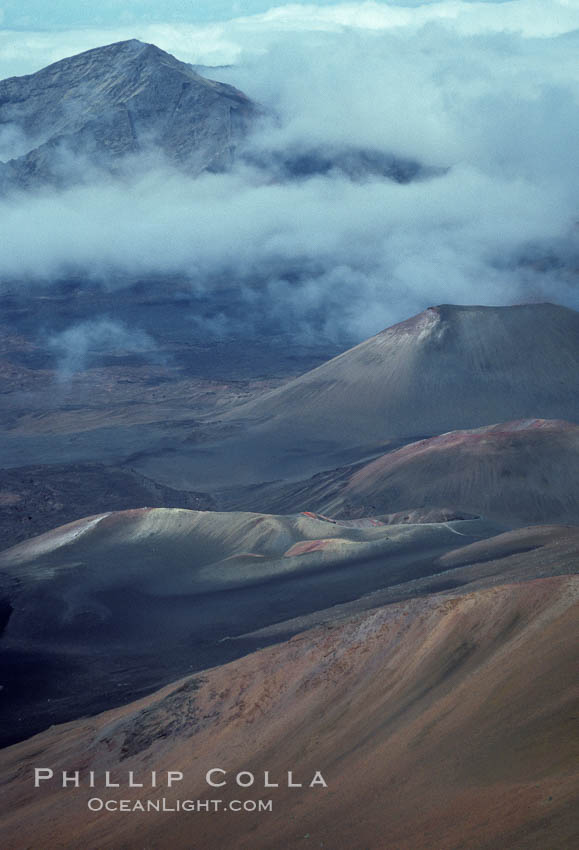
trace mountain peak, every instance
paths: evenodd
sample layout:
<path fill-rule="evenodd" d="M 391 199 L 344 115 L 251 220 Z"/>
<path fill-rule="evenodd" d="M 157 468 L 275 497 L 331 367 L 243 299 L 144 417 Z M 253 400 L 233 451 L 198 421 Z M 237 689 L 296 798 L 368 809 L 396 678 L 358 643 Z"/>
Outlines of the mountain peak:
<path fill-rule="evenodd" d="M 307 373 L 225 414 L 221 421 L 237 425 L 243 450 L 231 440 L 232 451 L 251 458 L 252 469 L 262 474 L 273 457 L 292 474 L 305 476 L 371 454 L 397 440 L 409 441 L 454 430 L 528 419 L 556 419 L 579 423 L 579 312 L 547 303 L 497 307 L 443 305 L 429 309 L 374 336 Z M 305 445 L 316 446 L 308 456 L 304 450 Z"/>
<path fill-rule="evenodd" d="M 566 309 L 550 302 L 534 302 L 509 305 L 494 306 L 492 305 L 469 305 L 445 303 L 428 307 L 424 312 L 433 311 L 441 315 L 449 315 L 462 313 L 477 314 L 482 314 L 503 313 L 510 310 L 513 313 L 529 311 L 536 313 L 541 310 L 546 311 Z"/>
<path fill-rule="evenodd" d="M 123 157 L 142 153 L 160 155 L 171 164 L 194 174 L 207 170 L 221 170 L 230 164 L 236 144 L 248 129 L 257 111 L 251 101 L 234 87 L 206 79 L 194 71 L 190 66 L 152 44 L 132 39 L 95 48 L 57 62 L 33 74 L 0 81 L 0 124 L 13 124 L 27 141 L 28 149 L 16 151 L 3 170 L 10 183 L 26 187 L 48 182 L 64 184 L 70 181 L 65 164 L 71 160 L 107 171 L 117 170 Z"/>
<path fill-rule="evenodd" d="M 453 328 L 482 327 L 500 324 L 506 331 L 512 327 L 513 331 L 545 321 L 562 321 L 576 315 L 575 311 L 550 302 L 535 302 L 512 305 L 499 306 L 477 305 L 443 304 L 432 306 L 413 316 L 379 332 L 373 340 L 403 333 L 419 334 L 424 331 L 444 328 L 448 329 Z M 367 346 L 371 340 L 367 340 L 361 346 Z"/>

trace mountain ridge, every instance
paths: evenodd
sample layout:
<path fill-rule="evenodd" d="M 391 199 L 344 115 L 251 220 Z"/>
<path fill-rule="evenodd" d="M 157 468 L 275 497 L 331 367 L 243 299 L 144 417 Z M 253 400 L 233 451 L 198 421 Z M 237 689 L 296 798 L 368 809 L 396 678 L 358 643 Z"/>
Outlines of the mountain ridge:
<path fill-rule="evenodd" d="M 79 159 L 81 166 L 94 165 L 105 170 L 112 170 L 119 159 L 157 151 L 170 163 L 193 174 L 206 170 L 222 170 L 231 163 L 236 143 L 242 138 L 258 111 L 250 99 L 232 86 L 204 78 L 187 65 L 154 45 L 133 39 L 95 48 L 58 61 L 32 74 L 0 80 L 0 123 L 14 128 L 20 146 L 29 149 L 3 163 L 4 180 L 25 188 L 40 183 L 64 183 L 71 160 Z"/>

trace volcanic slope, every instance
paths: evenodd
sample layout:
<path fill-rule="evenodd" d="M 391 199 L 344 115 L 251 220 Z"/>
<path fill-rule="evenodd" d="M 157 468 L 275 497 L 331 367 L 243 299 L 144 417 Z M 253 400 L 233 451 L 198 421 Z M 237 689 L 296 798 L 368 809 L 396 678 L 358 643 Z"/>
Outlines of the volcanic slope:
<path fill-rule="evenodd" d="M 233 506 L 242 499 L 248 508 L 278 512 L 289 512 L 303 506 L 334 518 L 392 515 L 392 522 L 416 521 L 418 516 L 432 519 L 472 514 L 517 523 L 569 522 L 579 524 L 579 425 L 553 420 L 530 419 L 462 431 L 452 431 L 437 437 L 415 442 L 383 455 L 367 464 L 321 473 L 305 481 L 294 484 L 248 489 L 235 494 L 223 494 L 224 503 Z"/>
<path fill-rule="evenodd" d="M 303 634 L 197 677 L 184 680 L 130 706 L 52 729 L 1 754 L 6 810 L 1 822 L 5 850 L 42 846 L 48 850 L 61 847 L 64 834 L 74 847 L 170 846 L 176 850 L 228 847 L 232 850 L 295 850 L 309 845 L 337 850 L 447 850 L 505 848 L 512 850 L 566 850 L 575 845 L 577 800 L 577 749 L 574 740 L 578 577 L 558 577 L 461 593 L 443 594 L 392 605 Z M 103 782 L 106 769 L 124 785 L 118 796 L 132 801 L 218 799 L 225 801 L 221 811 L 199 819 L 190 812 L 88 813 L 87 801 L 106 793 L 86 786 L 89 769 Z M 232 814 L 224 809 L 233 800 L 272 799 L 273 811 Z M 30 793 L 31 769 L 40 762 L 53 768 L 56 778 Z M 83 770 L 82 785 L 73 795 L 59 783 L 60 771 Z M 208 790 L 204 774 L 217 766 L 225 770 L 226 787 Z M 242 790 L 233 780 L 238 771 L 249 771 L 257 777 L 255 786 Z M 167 789 L 166 770 L 182 770 L 184 780 Z M 153 791 L 147 786 L 152 764 L 157 771 L 160 786 Z M 129 771 L 147 788 L 127 788 Z M 308 787 L 319 770 L 328 787 Z M 264 789 L 264 770 L 279 787 Z M 287 771 L 303 788 L 287 788 Z"/>
<path fill-rule="evenodd" d="M 221 513 L 168 509 L 143 509 L 89 517 L 25 542 L 0 554 L 0 598 L 1 602 L 0 673 L 4 686 L 0 714 L 3 743 L 19 740 L 51 724 L 121 704 L 185 674 L 225 662 L 300 631 L 307 625 L 332 619 L 334 607 L 358 610 L 409 596 L 480 582 L 500 581 L 502 566 L 511 581 L 574 571 L 579 559 L 579 528 L 559 526 L 524 530 L 511 540 L 503 535 L 505 525 L 478 519 L 424 524 L 383 525 L 378 518 L 335 522 L 315 515 L 271 516 L 246 513 Z M 500 540 L 500 564 L 490 569 L 488 548 L 473 557 L 465 571 L 462 561 L 446 566 L 442 559 L 456 550 L 488 540 Z M 506 558 L 525 552 L 524 563 Z"/>
<path fill-rule="evenodd" d="M 52 464 L 10 469 L 2 469 L 0 473 L 0 551 L 27 539 L 51 530 L 57 525 L 63 525 L 99 511 L 113 511 L 138 508 L 142 506 L 190 508 L 204 510 L 215 506 L 204 494 L 171 490 L 146 479 L 129 470 L 101 464 Z"/>
<path fill-rule="evenodd" d="M 0 177 L 6 184 L 30 187 L 46 182 L 62 184 L 91 177 L 90 168 L 118 169 L 120 159 L 129 155 L 162 155 L 169 162 L 195 174 L 207 169 L 222 169 L 230 164 L 236 144 L 251 124 L 257 113 L 256 108 L 245 95 L 231 86 L 202 78 L 189 66 L 153 45 L 131 40 L 93 49 L 55 63 L 33 74 L 0 80 L 0 123 L 9 125 L 21 134 L 20 150 L 13 150 L 13 158 L 2 166 Z"/>
<path fill-rule="evenodd" d="M 295 478 L 367 459 L 402 443 L 455 430 L 530 418 L 561 419 L 579 423 L 579 312 L 547 303 L 507 307 L 439 306 L 430 309 L 381 333 L 298 378 L 224 415 L 220 427 L 237 424 L 237 436 L 213 446 L 204 444 L 202 453 L 184 445 L 172 457 L 166 454 L 139 459 L 137 465 L 140 472 L 175 487 L 187 486 L 188 480 L 201 490 L 289 478 Z"/>
<path fill-rule="evenodd" d="M 142 509 L 88 517 L 17 545 L 0 555 L 0 593 L 3 631 L 0 640 L 0 664 L 4 688 L 0 716 L 3 733 L 15 740 L 57 721 L 104 709 L 168 682 L 185 673 L 229 660 L 255 648 L 255 641 L 241 638 L 245 633 L 348 602 L 374 590 L 440 571 L 433 561 L 459 545 L 489 537 L 504 529 L 503 525 L 479 521 L 411 526 L 385 527 L 375 520 L 338 524 L 313 515 L 273 516 L 245 513 L 220 513 L 175 509 Z"/>

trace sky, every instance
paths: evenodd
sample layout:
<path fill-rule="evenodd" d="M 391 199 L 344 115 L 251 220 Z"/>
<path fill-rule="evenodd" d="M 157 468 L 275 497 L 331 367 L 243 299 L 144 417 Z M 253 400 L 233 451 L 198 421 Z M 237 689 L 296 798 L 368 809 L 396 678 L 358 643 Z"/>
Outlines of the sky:
<path fill-rule="evenodd" d="M 579 0 L 508 0 L 502 3 L 437 0 L 429 3 L 312 3 L 273 7 L 266 3 L 212 4 L 222 20 L 207 22 L 209 4 L 100 3 L 99 7 L 67 2 L 3 4 L 4 28 L 0 33 L 0 77 L 32 72 L 54 60 L 102 44 L 133 37 L 152 42 L 188 62 L 225 66 L 212 75 L 235 85 L 278 117 L 255 133 L 250 142 L 255 151 L 367 149 L 409 158 L 442 170 L 439 177 L 406 185 L 375 179 L 359 182 L 337 172 L 296 183 L 273 184 L 246 167 L 188 182 L 169 170 L 147 175 L 127 188 L 108 181 L 1 202 L 0 278 L 33 274 L 48 283 L 71 263 L 98 271 L 114 268 L 132 274 L 189 274 L 197 288 L 226 275 L 247 297 L 246 329 L 251 333 L 251 311 L 268 315 L 307 337 L 323 314 L 323 332 L 333 338 L 359 340 L 434 303 L 505 304 L 544 299 L 577 307 L 579 177 L 576 156 L 579 123 Z M 241 331 L 223 316 L 220 333 Z M 289 272 L 299 266 L 299 282 Z"/>
<path fill-rule="evenodd" d="M 4 26 L 12 28 L 26 28 L 47 29 L 86 26 L 114 26 L 120 22 L 139 23 L 146 21 L 171 21 L 186 22 L 217 21 L 266 12 L 277 5 L 269 0 L 165 0 L 161 3 L 157 0 L 102 0 L 98 3 L 81 0 L 53 0 L 48 4 L 42 0 L 5 0 L 0 7 L 2 11 Z M 430 4 L 436 0 L 395 0 L 387 5 L 413 7 Z M 340 5 L 336 0 L 310 0 L 299 5 L 306 6 L 326 7 Z M 493 0 L 481 0 L 481 2 L 493 2 Z"/>
<path fill-rule="evenodd" d="M 2 4 L 4 26 L 45 29 L 85 26 L 114 26 L 120 22 L 167 21 L 190 22 L 217 20 L 225 20 L 242 15 L 249 15 L 264 12 L 276 4 L 262 0 L 187 0 L 136 0 L 102 0 L 98 3 L 75 0 L 53 0 L 48 4 L 42 0 L 8 0 Z M 315 4 L 319 6 L 335 5 L 334 0 L 324 0 Z"/>

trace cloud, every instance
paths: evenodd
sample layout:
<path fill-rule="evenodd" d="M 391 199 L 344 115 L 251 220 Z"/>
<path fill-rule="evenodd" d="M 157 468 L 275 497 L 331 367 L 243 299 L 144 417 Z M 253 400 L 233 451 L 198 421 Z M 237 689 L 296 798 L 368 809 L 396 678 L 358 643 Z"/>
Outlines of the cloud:
<path fill-rule="evenodd" d="M 107 354 L 139 354 L 158 363 L 157 346 L 154 340 L 144 331 L 130 328 L 123 322 L 106 318 L 95 320 L 77 323 L 62 331 L 49 337 L 47 341 L 47 348 L 55 353 L 57 359 L 56 366 L 58 381 L 62 383 L 70 381 L 74 374 L 84 370 L 92 363 Z"/>
<path fill-rule="evenodd" d="M 0 163 L 21 156 L 30 150 L 31 142 L 22 129 L 15 124 L 6 124 L 0 127 Z"/>
<path fill-rule="evenodd" d="M 440 2 L 416 7 L 369 3 L 322 7 L 291 6 L 213 26 L 176 28 L 156 24 L 145 36 L 191 61 L 236 61 L 235 67 L 219 69 L 215 76 L 239 86 L 275 114 L 275 120 L 264 122 L 249 142 L 249 160 L 230 174 L 206 175 L 191 182 L 165 166 L 121 183 L 103 179 L 61 192 L 46 192 L 1 201 L 0 274 L 4 280 L 34 278 L 49 282 L 72 272 L 114 288 L 136 278 L 181 275 L 195 294 L 209 302 L 226 289 L 236 293 L 240 311 L 212 308 L 191 318 L 208 332 L 250 332 L 262 322 L 295 333 L 359 339 L 432 304 L 444 302 L 502 304 L 545 298 L 578 307 L 578 260 L 576 140 L 579 130 L 578 76 L 579 3 L 515 1 L 503 3 Z M 415 160 L 439 170 L 438 175 L 402 185 L 374 174 L 353 176 L 338 168 L 292 181 L 254 163 L 272 164 L 278 155 L 324 154 L 330 158 L 359 150 Z"/>
<path fill-rule="evenodd" d="M 4 30 L 0 30 L 0 77 L 29 73 L 72 54 L 108 43 L 133 38 L 149 41 L 191 63 L 220 65 L 233 63 L 271 50 L 281 38 L 288 36 L 294 40 L 302 34 L 319 34 L 349 30 L 367 34 L 390 32 L 408 35 L 426 27 L 440 25 L 462 36 L 496 33 L 510 33 L 527 38 L 550 38 L 579 29 L 579 2 L 575 0 L 490 0 L 445 0 L 430 2 L 398 0 L 398 2 L 327 3 L 292 4 L 268 8 L 269 2 L 207 4 L 206 12 L 197 4 L 197 22 L 190 22 L 179 6 L 178 22 L 151 20 L 151 15 L 135 9 L 129 20 L 119 22 L 118 13 L 102 16 L 95 5 L 77 21 L 59 29 L 46 21 L 46 5 L 37 4 L 37 8 L 16 24 L 6 22 Z M 244 16 L 220 20 L 229 10 L 234 13 L 244 8 Z M 75 21 L 74 15 L 62 13 L 61 21 Z M 246 14 L 261 7 L 268 10 L 257 14 Z M 102 24 L 106 20 L 115 20 L 115 26 Z M 78 4 L 69 3 L 70 11 L 78 9 Z"/>
<path fill-rule="evenodd" d="M 274 8 L 246 20 L 253 27 L 259 26 L 289 30 L 319 30 L 326 31 L 343 27 L 382 31 L 400 28 L 418 28 L 427 24 L 439 22 L 451 25 L 455 31 L 464 35 L 477 34 L 487 31 L 509 31 L 531 36 L 551 36 L 568 32 L 579 25 L 579 7 L 576 0 L 511 0 L 507 2 L 474 2 L 470 0 L 442 0 L 442 2 L 404 3 L 373 2 L 333 4 L 327 7 L 313 4 L 295 4 Z"/>

